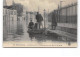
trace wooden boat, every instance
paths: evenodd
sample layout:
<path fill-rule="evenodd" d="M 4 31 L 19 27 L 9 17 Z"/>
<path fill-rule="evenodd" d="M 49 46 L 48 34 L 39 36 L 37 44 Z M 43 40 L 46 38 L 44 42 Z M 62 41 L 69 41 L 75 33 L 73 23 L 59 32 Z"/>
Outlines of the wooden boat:
<path fill-rule="evenodd" d="M 37 34 L 41 34 L 45 31 L 42 29 L 38 29 L 36 30 L 32 29 L 28 29 L 28 31 L 26 32 L 30 33 L 34 34 L 32 33 Z"/>

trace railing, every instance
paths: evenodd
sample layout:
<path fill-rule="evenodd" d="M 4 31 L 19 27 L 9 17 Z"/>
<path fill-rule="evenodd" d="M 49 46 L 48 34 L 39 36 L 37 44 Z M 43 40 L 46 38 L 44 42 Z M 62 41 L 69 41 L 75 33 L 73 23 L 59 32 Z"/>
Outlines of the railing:
<path fill-rule="evenodd" d="M 57 22 L 62 23 L 77 23 L 77 3 L 75 3 L 61 8 L 57 8 L 59 9 L 54 11 L 54 12 L 57 18 L 56 17 L 57 21 Z"/>

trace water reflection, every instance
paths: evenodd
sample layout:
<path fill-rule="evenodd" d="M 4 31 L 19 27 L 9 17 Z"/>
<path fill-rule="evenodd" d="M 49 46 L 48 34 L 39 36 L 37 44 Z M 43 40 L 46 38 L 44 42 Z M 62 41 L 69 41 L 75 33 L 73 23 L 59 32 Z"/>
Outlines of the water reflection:
<path fill-rule="evenodd" d="M 29 38 L 30 36 L 31 40 L 35 38 L 37 41 L 57 41 L 58 39 L 58 35 L 56 34 L 50 34 L 46 35 L 42 34 L 33 34 L 29 33 Z"/>
<path fill-rule="evenodd" d="M 29 37 L 31 41 L 44 42 L 50 41 L 53 42 L 64 42 L 69 46 L 71 46 L 71 42 L 77 42 L 74 40 L 65 38 L 64 40 L 63 37 L 58 35 L 54 33 L 52 33 L 47 35 L 41 34 L 29 34 Z"/>

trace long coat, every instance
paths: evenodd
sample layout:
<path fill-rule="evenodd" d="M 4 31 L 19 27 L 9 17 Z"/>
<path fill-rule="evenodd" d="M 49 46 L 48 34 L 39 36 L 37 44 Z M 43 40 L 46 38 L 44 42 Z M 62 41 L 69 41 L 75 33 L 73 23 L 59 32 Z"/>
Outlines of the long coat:
<path fill-rule="evenodd" d="M 37 22 L 39 22 L 43 21 L 43 18 L 41 14 L 37 14 L 36 17 Z"/>
<path fill-rule="evenodd" d="M 53 12 L 52 17 L 52 26 L 57 26 L 56 16 Z"/>

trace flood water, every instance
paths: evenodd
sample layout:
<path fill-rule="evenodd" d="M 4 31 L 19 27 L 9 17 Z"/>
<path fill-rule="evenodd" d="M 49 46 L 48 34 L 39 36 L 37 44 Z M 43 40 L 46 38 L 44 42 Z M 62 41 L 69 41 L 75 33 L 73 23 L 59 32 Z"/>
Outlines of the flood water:
<path fill-rule="evenodd" d="M 14 38 L 14 35 L 8 35 L 8 38 L 4 39 L 7 41 L 31 41 L 44 42 L 48 41 L 55 42 L 77 42 L 75 40 L 69 39 L 65 40 L 67 39 L 65 38 L 66 39 L 60 38 L 61 36 L 54 33 L 48 34 L 49 35 L 41 34 L 30 34 L 26 31 L 28 31 L 28 29 L 25 21 L 23 21 L 22 30 L 23 32 L 20 33 L 19 31 L 20 34 L 16 34 Z M 20 27 L 21 27 L 21 26 L 20 25 Z M 19 27 L 19 29 L 20 29 L 20 28 Z"/>

